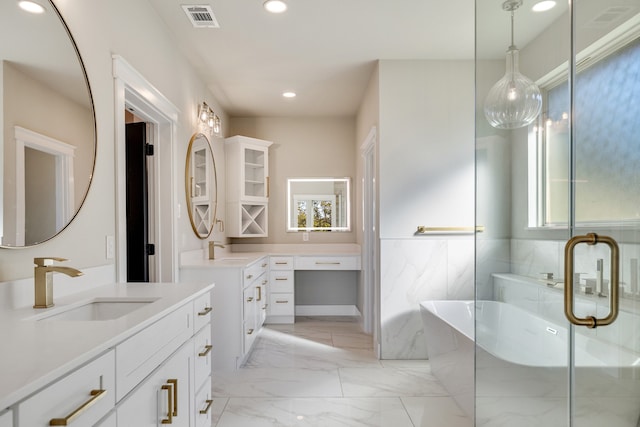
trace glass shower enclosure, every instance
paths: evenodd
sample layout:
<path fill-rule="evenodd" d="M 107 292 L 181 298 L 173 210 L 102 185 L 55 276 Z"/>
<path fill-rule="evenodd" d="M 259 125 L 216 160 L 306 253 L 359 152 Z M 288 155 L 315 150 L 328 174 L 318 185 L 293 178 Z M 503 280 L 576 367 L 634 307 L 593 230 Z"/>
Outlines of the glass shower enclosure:
<path fill-rule="evenodd" d="M 475 426 L 580 426 L 635 427 L 640 425 L 640 184 L 640 8 L 639 0 L 559 0 L 549 11 L 533 11 L 535 1 L 476 0 L 476 224 L 485 228 L 476 235 L 475 390 Z M 539 87 L 541 111 L 531 124 L 504 129 L 492 126 L 487 119 L 484 103 L 493 85 L 505 76 L 505 59 L 513 45 L 519 50 L 519 71 Z M 505 104 L 520 95 L 507 89 Z"/>

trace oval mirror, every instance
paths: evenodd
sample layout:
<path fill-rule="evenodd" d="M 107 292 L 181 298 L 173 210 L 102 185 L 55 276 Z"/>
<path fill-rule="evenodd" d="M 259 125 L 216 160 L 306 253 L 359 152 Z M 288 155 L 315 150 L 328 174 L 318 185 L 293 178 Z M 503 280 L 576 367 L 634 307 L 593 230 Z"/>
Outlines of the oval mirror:
<path fill-rule="evenodd" d="M 44 10 L 40 13 L 29 13 L 19 7 L 17 1 L 0 1 L 0 96 L 0 166 L 2 182 L 0 186 L 1 215 L 0 222 L 1 247 L 22 247 L 35 245 L 50 239 L 62 231 L 74 218 L 85 200 L 91 181 L 95 162 L 96 140 L 94 107 L 85 69 L 74 41 L 65 23 L 52 2 L 38 1 Z"/>
<path fill-rule="evenodd" d="M 196 133 L 191 137 L 187 151 L 185 171 L 185 191 L 189 216 L 192 228 L 198 238 L 205 239 L 211 234 L 216 221 L 217 197 L 217 177 L 214 156 L 209 141 L 203 133 Z"/>

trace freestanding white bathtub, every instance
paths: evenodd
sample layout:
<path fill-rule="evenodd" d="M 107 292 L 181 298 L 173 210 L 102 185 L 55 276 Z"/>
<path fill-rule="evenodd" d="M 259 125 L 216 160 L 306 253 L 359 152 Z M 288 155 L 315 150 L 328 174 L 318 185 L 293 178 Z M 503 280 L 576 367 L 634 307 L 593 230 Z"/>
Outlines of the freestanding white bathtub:
<path fill-rule="evenodd" d="M 533 425 L 564 426 L 568 417 L 567 393 L 569 383 L 568 354 L 568 329 L 564 326 L 558 325 L 511 304 L 493 301 L 426 301 L 421 304 L 428 354 L 433 372 L 470 418 L 475 416 L 476 426 L 511 425 L 524 426 Z M 575 339 L 575 367 L 573 379 L 576 391 L 574 419 L 579 419 L 579 426 L 635 427 L 639 425 L 640 403 L 640 355 L 612 345 L 596 337 L 594 330 L 578 329 Z"/>

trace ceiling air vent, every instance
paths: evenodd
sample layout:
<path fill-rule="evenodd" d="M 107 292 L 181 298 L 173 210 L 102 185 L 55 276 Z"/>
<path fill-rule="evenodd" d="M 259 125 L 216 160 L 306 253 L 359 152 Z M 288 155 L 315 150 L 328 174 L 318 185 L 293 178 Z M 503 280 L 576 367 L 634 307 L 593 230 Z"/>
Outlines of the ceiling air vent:
<path fill-rule="evenodd" d="M 213 13 L 211 6 L 207 5 L 181 5 L 184 11 L 192 24 L 194 28 L 219 28 L 219 25 Z"/>
<path fill-rule="evenodd" d="M 585 27 L 594 28 L 606 28 L 612 25 L 613 23 L 632 11 L 634 7 L 622 6 L 614 6 L 608 8 L 604 10 L 597 16 L 592 20 L 585 25 Z"/>

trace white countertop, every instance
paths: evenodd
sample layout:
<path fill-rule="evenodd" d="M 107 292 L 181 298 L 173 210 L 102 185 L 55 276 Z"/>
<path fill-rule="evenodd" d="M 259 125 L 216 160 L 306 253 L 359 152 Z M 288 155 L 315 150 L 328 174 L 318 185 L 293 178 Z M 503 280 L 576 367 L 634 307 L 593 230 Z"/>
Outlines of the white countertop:
<path fill-rule="evenodd" d="M 21 308 L 0 310 L 0 362 L 0 411 L 45 386 L 67 372 L 92 359 L 164 316 L 188 300 L 211 290 L 214 284 L 177 283 L 134 283 L 106 285 L 55 300 L 55 306 L 48 309 Z M 29 318 L 69 305 L 100 298 L 159 298 L 154 301 L 120 318 L 102 321 L 64 321 L 60 320 L 38 321 Z"/>
<path fill-rule="evenodd" d="M 247 246 L 255 251 L 235 251 L 233 252 L 216 250 L 216 259 L 212 260 L 206 258 L 204 250 L 194 250 L 181 253 L 180 258 L 180 267 L 197 268 L 222 267 L 243 268 L 249 266 L 258 260 L 266 256 L 349 256 L 360 257 L 361 254 L 359 245 L 351 244 L 317 244 L 307 245 L 285 244 L 273 244 L 269 245 L 236 245 L 239 246 Z"/>

